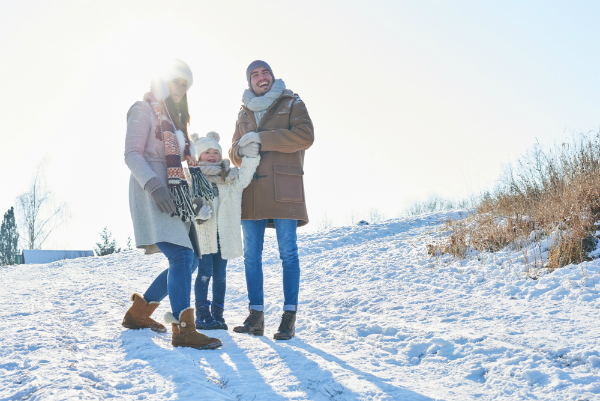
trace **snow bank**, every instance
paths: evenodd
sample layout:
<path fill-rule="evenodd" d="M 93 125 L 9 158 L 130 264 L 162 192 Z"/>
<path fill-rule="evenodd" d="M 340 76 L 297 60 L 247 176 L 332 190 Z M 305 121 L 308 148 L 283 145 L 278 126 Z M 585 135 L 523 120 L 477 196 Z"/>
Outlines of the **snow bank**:
<path fill-rule="evenodd" d="M 328 232 L 299 235 L 302 275 L 297 337 L 288 342 L 272 340 L 280 318 L 282 301 L 281 266 L 274 237 L 266 239 L 264 259 L 267 328 L 265 337 L 252 337 L 224 331 L 209 332 L 224 342 L 222 349 L 210 351 L 171 348 L 170 334 L 125 330 L 120 325 L 131 292 L 142 291 L 167 264 L 163 255 L 144 256 L 136 251 L 107 256 L 61 261 L 43 265 L 22 265 L 0 269 L 3 292 L 0 311 L 0 399 L 130 399 L 293 400 L 456 400 L 483 399 L 506 400 L 600 400 L 600 367 L 599 302 L 600 266 L 596 261 L 574 265 L 549 273 L 532 265 L 531 252 L 544 252 L 541 241 L 522 251 L 485 254 L 461 262 L 446 256 L 429 257 L 425 245 L 437 236 L 443 220 L 459 215 L 447 212 L 408 219 L 397 219 L 374 225 L 336 228 Z M 242 323 L 248 310 L 242 259 L 229 263 L 225 316 L 230 326 Z M 170 307 L 167 299 L 154 314 L 158 318 Z"/>

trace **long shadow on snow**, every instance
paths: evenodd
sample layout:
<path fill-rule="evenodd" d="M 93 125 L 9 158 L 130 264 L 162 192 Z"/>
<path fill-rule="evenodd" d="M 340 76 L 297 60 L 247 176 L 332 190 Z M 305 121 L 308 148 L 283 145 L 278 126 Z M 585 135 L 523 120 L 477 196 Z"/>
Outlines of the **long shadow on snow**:
<path fill-rule="evenodd" d="M 296 374 L 306 374 L 300 371 L 300 369 L 305 370 L 307 366 L 315 370 L 320 370 L 321 374 L 327 377 L 331 377 L 331 380 L 335 382 L 330 372 L 322 370 L 317 363 L 308 358 L 303 352 L 295 350 L 290 347 L 294 346 L 303 349 L 307 353 L 311 353 L 320 357 L 329 362 L 335 363 L 344 369 L 353 373 L 359 377 L 363 377 L 369 382 L 374 384 L 383 392 L 392 399 L 407 401 L 435 401 L 434 399 L 407 389 L 389 384 L 373 374 L 364 372 L 351 366 L 346 362 L 333 355 L 327 353 L 304 342 L 296 336 L 290 342 L 266 340 L 263 336 L 262 341 L 273 347 L 284 361 L 288 356 L 294 359 L 303 359 L 307 361 L 305 364 L 292 365 L 288 364 L 288 367 Z M 350 389 L 336 382 L 345 389 L 344 394 L 349 394 L 356 396 Z"/>
<path fill-rule="evenodd" d="M 230 379 L 229 383 L 230 387 L 235 389 L 235 394 L 246 393 L 239 399 L 244 400 L 253 400 L 254 395 L 256 401 L 263 400 L 276 401 L 281 400 L 283 401 L 289 399 L 274 392 L 273 388 L 268 384 L 253 363 L 246 354 L 248 352 L 252 353 L 252 349 L 246 349 L 239 347 L 233 336 L 248 336 L 252 339 L 257 338 L 246 334 L 236 334 L 232 335 L 230 331 L 212 330 L 210 331 L 200 331 L 204 334 L 213 337 L 218 337 L 224 344 L 219 350 L 223 351 L 203 355 L 203 357 L 220 376 L 225 379 Z M 224 361 L 223 354 L 227 355 L 235 366 L 233 367 Z"/>
<path fill-rule="evenodd" d="M 175 349 L 170 346 L 170 336 L 157 334 L 148 329 L 138 330 L 125 330 L 120 335 L 121 345 L 126 354 L 125 359 L 131 361 L 140 360 L 146 362 L 154 371 L 162 376 L 173 385 L 172 393 L 176 395 L 176 399 L 184 399 L 195 400 L 200 398 L 214 400 L 221 400 L 225 401 L 236 400 L 235 396 L 228 393 L 226 389 L 219 389 L 214 383 L 209 383 L 209 379 L 204 370 L 198 367 L 196 361 L 201 359 L 205 356 L 200 352 L 210 352 L 190 349 Z M 165 342 L 167 349 L 162 347 L 154 341 Z M 151 388 L 147 391 L 152 395 L 152 383 L 146 383 Z M 197 356 L 192 353 L 197 352 Z"/>
<path fill-rule="evenodd" d="M 220 331 L 200 331 L 204 334 L 221 339 L 224 345 L 218 350 L 199 350 L 188 348 L 163 348 L 154 341 L 164 341 L 167 347 L 171 347 L 169 335 L 160 335 L 148 330 L 126 330 L 121 333 L 121 340 L 123 347 L 127 352 L 127 359 L 131 360 L 138 359 L 145 361 L 157 372 L 172 382 L 175 387 L 174 393 L 188 397 L 190 389 L 190 382 L 196 382 L 198 386 L 196 393 L 190 399 L 196 399 L 200 396 L 205 399 L 257 400 L 283 401 L 288 399 L 274 392 L 272 387 L 266 383 L 264 378 L 257 370 L 253 363 L 245 354 L 245 350 L 239 347 L 228 332 Z M 198 364 L 203 358 L 219 375 L 223 382 L 227 382 L 223 389 L 219 390 L 220 384 L 214 384 Z M 235 368 L 226 363 L 223 358 L 224 353 L 228 356 L 234 364 Z M 186 371 L 183 375 L 168 368 L 175 366 Z M 219 398 L 205 392 L 207 388 L 218 394 Z"/>

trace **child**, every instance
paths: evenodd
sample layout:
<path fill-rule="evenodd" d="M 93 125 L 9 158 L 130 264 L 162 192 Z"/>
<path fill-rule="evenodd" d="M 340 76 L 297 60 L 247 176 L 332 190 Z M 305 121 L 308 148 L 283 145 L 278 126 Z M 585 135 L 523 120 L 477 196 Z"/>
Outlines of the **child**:
<path fill-rule="evenodd" d="M 227 329 L 223 315 L 226 284 L 226 270 L 227 260 L 242 256 L 243 252 L 241 233 L 241 209 L 242 191 L 250 184 L 261 157 L 252 158 L 244 157 L 240 170 L 236 167 L 230 167 L 230 161 L 226 159 L 222 160 L 222 150 L 219 144 L 219 135 L 215 132 L 209 132 L 205 137 L 199 138 L 197 134 L 192 135 L 200 168 L 207 179 L 213 186 L 214 199 L 203 199 L 204 205 L 209 206 L 212 211 L 212 216 L 205 222 L 196 226 L 200 249 L 202 255 L 195 284 L 196 304 L 196 326 L 201 329 Z M 213 279 L 213 295 L 212 304 L 207 298 L 211 275 Z"/>

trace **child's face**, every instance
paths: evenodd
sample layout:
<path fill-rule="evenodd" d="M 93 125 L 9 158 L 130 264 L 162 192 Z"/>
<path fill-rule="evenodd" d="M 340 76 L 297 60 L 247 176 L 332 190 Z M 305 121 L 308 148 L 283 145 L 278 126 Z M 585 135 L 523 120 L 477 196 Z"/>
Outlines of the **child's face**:
<path fill-rule="evenodd" d="M 221 157 L 220 153 L 216 150 L 211 148 L 200 154 L 200 161 L 203 162 L 209 162 L 213 163 L 218 162 L 220 161 Z"/>

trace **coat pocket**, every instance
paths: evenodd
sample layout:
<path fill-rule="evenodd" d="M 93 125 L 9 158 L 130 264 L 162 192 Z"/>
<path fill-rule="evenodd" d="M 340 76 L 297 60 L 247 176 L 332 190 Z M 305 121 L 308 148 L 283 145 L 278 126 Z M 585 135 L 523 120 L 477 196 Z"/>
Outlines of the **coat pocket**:
<path fill-rule="evenodd" d="M 275 200 L 279 202 L 285 202 L 304 203 L 303 176 L 303 171 L 302 166 L 298 165 L 278 164 L 273 164 L 274 170 Z"/>

